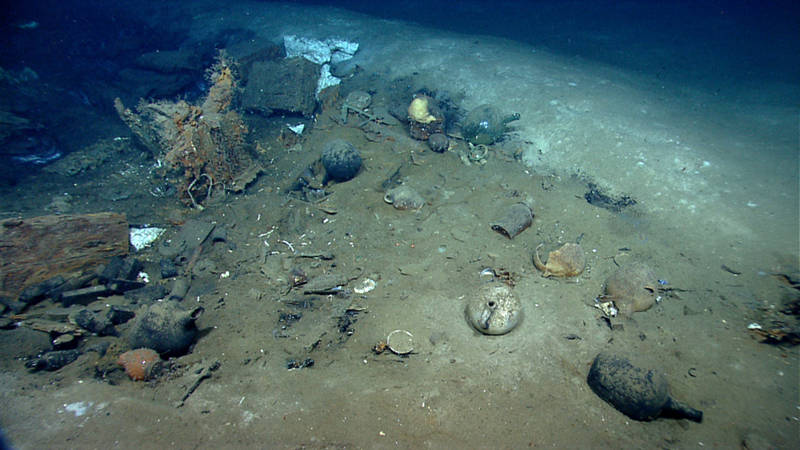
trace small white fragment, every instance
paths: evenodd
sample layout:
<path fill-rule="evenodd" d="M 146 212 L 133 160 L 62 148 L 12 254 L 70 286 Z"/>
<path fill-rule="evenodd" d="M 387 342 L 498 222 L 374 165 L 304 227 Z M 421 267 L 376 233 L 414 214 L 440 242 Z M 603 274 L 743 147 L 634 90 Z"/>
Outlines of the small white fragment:
<path fill-rule="evenodd" d="M 130 228 L 130 233 L 129 237 L 131 246 L 138 251 L 147 247 L 151 244 L 166 231 L 166 229 L 157 227 L 144 227 L 142 228 Z"/>
<path fill-rule="evenodd" d="M 139 271 L 137 278 L 143 282 L 145 283 L 149 283 L 150 279 L 149 280 L 149 276 L 146 272 L 142 271 L 140 273 Z"/>
<path fill-rule="evenodd" d="M 316 91 L 317 97 L 321 91 L 328 87 L 337 85 L 341 83 L 341 79 L 338 78 L 332 75 L 329 64 L 323 64 L 320 69 L 320 76 L 317 87 Z"/>
<path fill-rule="evenodd" d="M 754 208 L 758 206 L 758 204 L 754 202 L 750 201 L 748 201 L 746 205 L 751 208 Z"/>
<path fill-rule="evenodd" d="M 606 317 L 616 317 L 619 311 L 615 306 L 613 301 L 601 302 L 599 298 L 595 298 L 595 307 L 601 310 Z"/>
<path fill-rule="evenodd" d="M 483 280 L 493 280 L 495 276 L 495 271 L 491 268 L 484 268 L 479 274 L 480 279 Z"/>
<path fill-rule="evenodd" d="M 353 291 L 358 294 L 362 294 L 367 293 L 375 289 L 376 285 L 375 281 L 369 278 L 364 278 L 359 284 L 359 285 L 353 288 Z"/>
<path fill-rule="evenodd" d="M 751 330 L 761 330 L 762 328 L 763 327 L 759 324 L 754 322 L 748 325 L 747 328 Z"/>
<path fill-rule="evenodd" d="M 74 402 L 76 403 L 64 404 L 64 410 L 70 412 L 74 413 L 77 418 L 85 414 L 87 411 L 93 404 L 92 402 Z"/>
<path fill-rule="evenodd" d="M 220 279 L 222 279 L 230 277 L 230 273 L 229 271 L 225 271 L 225 272 L 220 273 Z"/>
<path fill-rule="evenodd" d="M 302 134 L 304 130 L 305 124 L 301 123 L 300 124 L 292 126 L 293 125 L 287 124 L 288 128 L 297 135 L 302 135 Z"/>

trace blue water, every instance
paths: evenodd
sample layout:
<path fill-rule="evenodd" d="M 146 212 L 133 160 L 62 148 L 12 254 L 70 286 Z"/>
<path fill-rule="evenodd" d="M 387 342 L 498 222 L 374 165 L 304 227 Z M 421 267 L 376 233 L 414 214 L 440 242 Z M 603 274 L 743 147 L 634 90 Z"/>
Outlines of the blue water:
<path fill-rule="evenodd" d="M 472 34 L 497 36 L 518 40 L 549 51 L 635 70 L 661 79 L 702 84 L 721 88 L 725 81 L 753 82 L 776 81 L 797 84 L 800 79 L 800 3 L 789 1 L 766 2 L 758 1 L 508 1 L 429 1 L 377 2 L 366 0 L 351 0 L 340 2 L 296 2 L 334 5 L 381 17 L 411 21 L 431 27 Z"/>
<path fill-rule="evenodd" d="M 642 2 L 595 1 L 429 1 L 377 2 L 370 0 L 294 1 L 289 3 L 340 7 L 383 18 L 410 21 L 430 27 L 477 35 L 489 35 L 513 39 L 557 54 L 619 67 L 647 76 L 658 82 L 700 87 L 728 99 L 736 99 L 744 89 L 752 90 L 762 84 L 785 85 L 785 89 L 762 100 L 767 103 L 800 104 L 800 5 L 790 1 L 664 1 Z M 120 79 L 120 74 L 136 68 L 135 59 L 143 53 L 189 45 L 189 20 L 168 2 L 148 1 L 70 1 L 40 0 L 5 5 L 0 24 L 4 44 L 0 49 L 0 67 L 7 71 L 31 71 L 58 94 L 56 100 L 13 96 L 7 88 L 0 92 L 0 111 L 18 112 L 42 126 L 36 132 L 60 144 L 59 152 L 67 153 L 92 142 L 97 135 L 108 134 L 108 125 L 78 133 L 68 130 L 69 121 L 57 112 L 73 105 L 102 115 L 113 113 L 110 102 L 115 94 L 131 103 L 141 96 L 157 96 L 166 92 L 130 87 L 129 78 Z M 195 71 L 186 72 L 182 95 L 193 98 L 203 83 L 203 71 L 213 59 L 215 49 L 248 37 L 229 29 L 200 44 L 205 48 Z M 3 160 L 25 151 L 36 153 L 36 149 L 21 150 L 12 144 L 0 150 Z"/>

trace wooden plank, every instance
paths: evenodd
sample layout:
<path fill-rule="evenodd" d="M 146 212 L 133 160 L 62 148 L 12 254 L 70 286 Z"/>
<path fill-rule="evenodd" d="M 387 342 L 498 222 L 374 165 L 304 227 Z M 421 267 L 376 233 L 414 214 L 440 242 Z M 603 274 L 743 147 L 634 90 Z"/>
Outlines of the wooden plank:
<path fill-rule="evenodd" d="M 107 212 L 102 213 L 79 215 L 51 215 L 22 219 L 16 218 L 0 221 L 0 296 L 16 299 L 25 288 L 53 277 L 77 272 L 106 263 L 114 256 L 123 256 L 128 253 L 129 243 L 129 229 L 125 215 Z"/>

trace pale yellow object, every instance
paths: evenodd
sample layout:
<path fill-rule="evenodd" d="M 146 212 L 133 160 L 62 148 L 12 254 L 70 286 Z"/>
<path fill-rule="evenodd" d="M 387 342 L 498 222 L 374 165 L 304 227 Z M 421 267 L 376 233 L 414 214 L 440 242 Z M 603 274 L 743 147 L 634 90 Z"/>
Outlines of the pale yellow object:
<path fill-rule="evenodd" d="M 408 108 L 408 114 L 411 119 L 420 123 L 427 124 L 438 120 L 434 116 L 430 114 L 428 107 L 430 98 L 426 96 L 419 96 L 412 101 Z"/>

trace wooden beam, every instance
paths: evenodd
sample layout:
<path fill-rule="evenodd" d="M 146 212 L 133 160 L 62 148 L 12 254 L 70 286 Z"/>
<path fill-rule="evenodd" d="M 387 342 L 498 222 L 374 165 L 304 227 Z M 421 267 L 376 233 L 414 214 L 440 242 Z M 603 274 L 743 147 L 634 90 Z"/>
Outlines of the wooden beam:
<path fill-rule="evenodd" d="M 24 219 L 16 218 L 0 221 L 0 296 L 16 299 L 25 288 L 58 275 L 64 275 L 82 271 L 106 263 L 114 256 L 125 256 L 129 251 L 129 228 L 125 215 L 107 212 L 103 213 L 76 215 L 58 215 L 42 216 Z"/>

